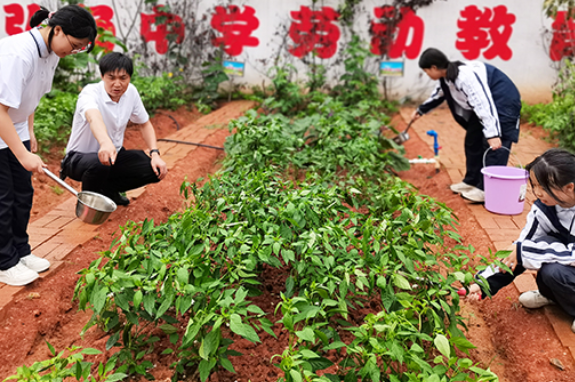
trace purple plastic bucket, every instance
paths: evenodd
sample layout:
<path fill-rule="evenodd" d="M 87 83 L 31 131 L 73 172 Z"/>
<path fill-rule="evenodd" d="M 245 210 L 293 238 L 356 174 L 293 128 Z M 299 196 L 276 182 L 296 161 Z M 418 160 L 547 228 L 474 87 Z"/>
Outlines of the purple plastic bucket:
<path fill-rule="evenodd" d="M 488 211 L 505 215 L 515 215 L 523 212 L 529 174 L 525 169 L 505 166 L 488 166 L 481 169 L 484 177 L 485 207 Z"/>

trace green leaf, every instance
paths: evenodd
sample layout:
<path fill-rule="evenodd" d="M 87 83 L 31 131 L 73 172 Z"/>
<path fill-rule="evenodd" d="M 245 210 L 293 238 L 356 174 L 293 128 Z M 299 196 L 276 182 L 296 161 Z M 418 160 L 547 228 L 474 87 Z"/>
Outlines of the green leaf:
<path fill-rule="evenodd" d="M 172 305 L 174 297 L 174 293 L 170 293 L 167 295 L 163 295 L 164 299 L 160 307 L 156 313 L 156 318 L 160 318 Z"/>
<path fill-rule="evenodd" d="M 347 346 L 344 342 L 338 341 L 334 341 L 334 342 L 327 346 L 322 349 L 325 351 L 332 350 L 342 348 Z"/>
<path fill-rule="evenodd" d="M 299 353 L 308 359 L 316 358 L 320 358 L 320 356 L 316 353 L 308 349 L 301 349 Z"/>
<path fill-rule="evenodd" d="M 160 326 L 160 328 L 161 330 L 168 335 L 170 335 L 174 333 L 177 333 L 178 329 L 172 325 L 168 324 L 164 324 Z"/>
<path fill-rule="evenodd" d="M 145 295 L 143 299 L 144 307 L 145 311 L 151 316 L 153 316 L 153 313 L 155 305 L 155 298 L 154 294 L 151 292 Z"/>
<path fill-rule="evenodd" d="M 53 346 L 47 341 L 45 341 L 49 349 L 51 354 L 53 355 L 51 356 L 56 356 L 56 352 Z"/>
<path fill-rule="evenodd" d="M 179 268 L 177 272 L 177 280 L 181 285 L 185 285 L 188 284 L 189 275 L 188 270 L 187 268 Z"/>
<path fill-rule="evenodd" d="M 119 331 L 115 333 L 107 340 L 105 348 L 106 348 L 106 351 L 108 351 L 115 346 L 115 345 L 118 341 L 120 336 L 120 332 Z"/>
<path fill-rule="evenodd" d="M 226 369 L 228 371 L 232 373 L 236 373 L 234 368 L 231 362 L 226 358 L 220 358 L 220 361 L 219 361 L 222 367 Z"/>
<path fill-rule="evenodd" d="M 208 378 L 212 369 L 213 369 L 216 364 L 216 360 L 215 359 L 211 359 L 208 361 L 204 359 L 199 363 L 198 369 L 200 373 L 200 377 L 201 381 L 205 382 Z"/>
<path fill-rule="evenodd" d="M 202 358 L 206 360 L 210 358 L 210 356 L 214 355 L 220 343 L 220 339 L 221 333 L 219 329 L 213 330 L 203 339 L 199 350 L 199 354 Z"/>
<path fill-rule="evenodd" d="M 230 317 L 230 330 L 235 333 L 252 342 L 259 342 L 260 340 L 257 334 L 253 328 L 249 325 L 243 324 L 240 316 L 234 313 Z"/>
<path fill-rule="evenodd" d="M 133 300 L 134 307 L 137 311 L 141 302 L 142 302 L 143 294 L 141 290 L 139 290 L 135 292 Z"/>
<path fill-rule="evenodd" d="M 301 375 L 298 371 L 292 369 L 292 370 L 289 371 L 289 373 L 293 381 L 294 382 L 301 382 L 303 381 Z"/>
<path fill-rule="evenodd" d="M 99 289 L 95 289 L 92 295 L 92 299 L 91 301 L 93 308 L 94 313 L 96 314 L 100 314 L 100 313 L 103 308 L 105 304 L 108 292 L 107 287 L 103 287 Z"/>
<path fill-rule="evenodd" d="M 116 373 L 111 375 L 106 378 L 105 382 L 114 382 L 119 381 L 124 379 L 129 376 L 128 375 L 123 373 Z"/>
<path fill-rule="evenodd" d="M 395 274 L 393 275 L 394 281 L 394 285 L 402 289 L 407 290 L 411 290 L 411 286 L 406 278 L 401 275 L 397 274 Z"/>
<path fill-rule="evenodd" d="M 450 357 L 450 348 L 449 341 L 444 335 L 440 334 L 439 334 L 434 338 L 434 343 L 436 347 L 440 352 L 443 355 L 448 358 Z"/>
<path fill-rule="evenodd" d="M 474 349 L 477 347 L 474 345 L 465 338 L 463 337 L 453 337 L 452 336 L 451 341 L 456 347 L 462 351 L 467 353 L 468 348 L 469 349 Z"/>
<path fill-rule="evenodd" d="M 90 348 L 86 348 L 81 351 L 82 354 L 91 355 L 95 355 L 102 354 L 102 352 L 96 349 Z"/>
<path fill-rule="evenodd" d="M 305 330 L 300 331 L 296 331 L 295 334 L 301 339 L 305 341 L 313 342 L 315 339 L 315 335 L 313 329 L 309 327 L 307 327 L 303 329 Z"/>

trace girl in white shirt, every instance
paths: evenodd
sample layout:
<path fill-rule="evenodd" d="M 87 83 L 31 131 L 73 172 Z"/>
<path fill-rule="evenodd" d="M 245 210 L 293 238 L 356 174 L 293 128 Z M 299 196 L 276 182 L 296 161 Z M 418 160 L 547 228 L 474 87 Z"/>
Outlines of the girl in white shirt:
<path fill-rule="evenodd" d="M 59 59 L 73 53 L 88 52 L 93 48 L 97 32 L 95 20 L 87 10 L 76 5 L 68 5 L 53 13 L 43 8 L 36 12 L 31 19 L 30 24 L 32 30 L 8 37 L 0 40 L 0 281 L 10 285 L 25 285 L 36 279 L 39 272 L 47 270 L 50 265 L 48 261 L 32 255 L 28 239 L 27 229 L 33 197 L 33 190 L 31 180 L 31 171 L 40 172 L 45 165 L 39 157 L 31 152 L 36 150 L 37 146 L 33 131 L 34 112 L 42 96 L 50 91 L 54 75 Z M 35 28 L 47 19 L 47 27 Z"/>

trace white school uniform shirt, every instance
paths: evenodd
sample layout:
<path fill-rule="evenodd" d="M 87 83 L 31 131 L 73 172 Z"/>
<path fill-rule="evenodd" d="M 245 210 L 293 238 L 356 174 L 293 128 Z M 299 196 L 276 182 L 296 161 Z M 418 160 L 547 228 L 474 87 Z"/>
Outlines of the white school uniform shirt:
<path fill-rule="evenodd" d="M 28 118 L 35 110 L 39 103 L 42 96 L 51 90 L 55 70 L 60 58 L 52 52 L 50 53 L 37 27 L 32 30 L 4 38 L 0 42 L 0 103 L 9 107 L 8 113 L 22 142 L 29 140 Z M 0 149 L 8 148 L 6 143 L 0 139 Z"/>
<path fill-rule="evenodd" d="M 468 121 L 473 112 L 477 115 L 483 126 L 483 132 L 486 139 L 501 136 L 501 129 L 496 107 L 488 84 L 489 82 L 485 64 L 479 61 L 466 61 L 458 67 L 459 73 L 454 82 L 444 80 L 454 101 L 455 113 Z M 431 96 L 422 105 L 435 101 L 436 99 L 444 97 L 439 81 Z"/>
<path fill-rule="evenodd" d="M 100 111 L 109 136 L 118 151 L 122 147 L 126 128 L 129 121 L 138 124 L 143 124 L 149 120 L 149 116 L 145 108 L 138 92 L 134 85 L 130 83 L 127 90 L 121 97 L 118 102 L 114 102 L 106 92 L 103 81 L 98 83 L 86 85 L 79 95 L 73 119 L 72 130 L 71 135 L 65 152 L 98 153 L 100 146 L 93 134 L 86 118 L 86 112 L 91 109 L 96 109 Z"/>

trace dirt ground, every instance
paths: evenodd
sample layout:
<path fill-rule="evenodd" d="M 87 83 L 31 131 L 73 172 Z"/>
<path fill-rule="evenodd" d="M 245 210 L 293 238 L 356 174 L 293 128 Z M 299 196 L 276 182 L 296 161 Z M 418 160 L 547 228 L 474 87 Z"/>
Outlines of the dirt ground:
<path fill-rule="evenodd" d="M 139 221 L 148 218 L 160 222 L 182 207 L 183 199 L 179 194 L 179 188 L 184 178 L 195 179 L 217 170 L 221 152 L 205 148 L 198 148 L 177 164 L 162 182 L 148 186 L 145 193 L 126 207 L 120 207 L 107 222 L 100 226 L 99 235 L 68 255 L 62 268 L 25 289 L 25 293 L 20 293 L 0 325 L 0 380 L 15 373 L 18 366 L 49 358 L 46 340 L 58 350 L 74 345 L 104 349 L 107 336 L 93 327 L 81 338 L 79 334 L 90 316 L 86 313 L 77 311 L 77 305 L 71 301 L 78 272 L 99 256 L 97 252 L 108 249 L 115 232 L 128 219 Z M 575 367 L 570 356 L 560 343 L 542 311 L 529 311 L 521 308 L 517 301 L 518 294 L 513 286 L 509 286 L 491 300 L 475 303 L 464 304 L 469 339 L 478 347 L 471 351 L 472 359 L 484 367 L 488 366 L 499 375 L 501 381 L 516 382 L 560 382 L 575 381 Z M 451 208 L 460 219 L 459 231 L 465 245 L 472 244 L 476 249 L 476 253 L 485 255 L 492 244 L 470 212 L 465 201 L 448 189 L 449 177 L 445 171 L 435 172 L 433 165 L 417 164 L 408 171 L 401 173 L 401 177 L 417 186 L 423 193 L 433 196 Z M 238 374 L 221 372 L 211 377 L 209 381 L 236 381 L 241 382 L 276 381 L 278 368 L 270 367 L 270 360 L 274 355 L 283 353 L 286 343 L 286 334 L 276 330 L 279 340 L 267 335 L 262 336 L 262 343 L 255 345 L 239 339 L 232 347 L 245 355 L 231 359 Z M 34 175 L 35 197 L 32 220 L 42 216 L 70 196 L 66 192 L 54 187 L 54 182 L 42 175 Z M 283 286 L 284 275 L 269 270 L 264 279 L 270 282 L 263 287 L 264 294 L 258 298 L 258 304 L 269 306 L 278 302 L 278 292 Z M 168 381 L 172 373 L 168 366 L 173 360 L 170 355 L 156 356 L 150 359 L 156 366 L 151 373 L 160 381 Z M 176 130 L 176 123 L 165 114 L 158 114 L 152 119 L 158 135 L 163 138 Z M 409 157 L 434 155 L 426 144 L 414 134 L 405 146 Z M 200 117 L 199 113 L 182 108 L 175 112 L 167 112 L 182 126 Z M 226 129 L 215 133 L 205 143 L 220 147 L 228 134 Z M 57 151 L 45 157 L 52 172 L 57 172 L 61 155 Z M 129 131 L 126 147 L 143 147 L 138 132 Z M 549 364 L 551 359 L 557 359 L 566 367 L 564 372 Z M 540 129 L 524 126 L 538 136 L 544 136 Z M 95 361 L 104 360 L 110 353 L 89 358 Z M 30 293 L 37 293 L 40 298 L 29 299 Z M 69 182 L 78 190 L 80 184 Z"/>

